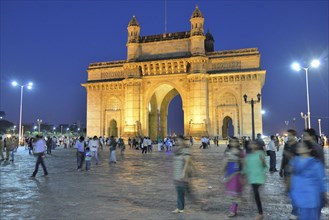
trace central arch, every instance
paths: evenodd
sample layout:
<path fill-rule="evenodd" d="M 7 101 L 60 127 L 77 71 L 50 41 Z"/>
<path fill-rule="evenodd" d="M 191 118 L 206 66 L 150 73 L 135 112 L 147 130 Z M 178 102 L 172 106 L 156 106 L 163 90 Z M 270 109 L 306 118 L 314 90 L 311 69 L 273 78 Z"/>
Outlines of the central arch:
<path fill-rule="evenodd" d="M 162 138 L 166 137 L 168 134 L 168 111 L 170 102 L 178 95 L 182 97 L 176 88 L 170 85 L 166 84 L 162 84 L 156 88 L 151 96 L 147 105 L 147 110 L 148 136 L 153 140 L 157 140 L 159 137 Z"/>
<path fill-rule="evenodd" d="M 230 137 L 234 136 L 234 130 L 233 121 L 231 117 L 227 116 L 225 118 L 224 116 L 222 130 L 222 135 L 223 139 L 228 139 L 228 137 Z"/>

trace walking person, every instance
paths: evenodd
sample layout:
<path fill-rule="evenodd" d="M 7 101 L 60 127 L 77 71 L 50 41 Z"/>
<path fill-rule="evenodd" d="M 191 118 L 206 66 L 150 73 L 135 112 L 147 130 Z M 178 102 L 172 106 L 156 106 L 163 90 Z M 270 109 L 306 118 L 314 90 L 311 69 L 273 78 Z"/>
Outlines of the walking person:
<path fill-rule="evenodd" d="M 109 161 L 110 165 L 112 163 L 116 163 L 116 151 L 117 143 L 113 136 L 111 136 L 110 139 L 110 148 Z"/>
<path fill-rule="evenodd" d="M 148 144 L 148 138 L 146 137 L 144 137 L 142 144 L 142 155 L 143 153 L 147 154 Z"/>
<path fill-rule="evenodd" d="M 237 202 L 241 195 L 243 187 L 243 183 L 241 174 L 242 164 L 244 156 L 244 154 L 240 147 L 239 139 L 235 137 L 234 137 L 230 139 L 228 150 L 229 149 L 227 153 L 226 154 L 226 163 L 224 167 L 224 173 L 225 171 L 224 180 L 225 186 L 228 198 L 232 201 L 231 202 L 230 212 L 227 217 L 233 217 L 237 215 L 238 204 Z"/>
<path fill-rule="evenodd" d="M 10 162 L 11 161 L 14 162 L 14 155 L 15 149 L 18 145 L 18 139 L 14 136 L 7 136 L 6 141 L 6 161 L 10 160 L 9 159 L 10 156 L 11 158 Z"/>
<path fill-rule="evenodd" d="M 52 140 L 50 136 L 48 136 L 47 139 L 46 143 L 47 149 L 47 154 L 51 154 L 52 142 Z"/>
<path fill-rule="evenodd" d="M 278 170 L 276 168 L 276 152 L 275 139 L 276 139 L 274 135 L 273 136 L 272 134 L 271 139 L 268 145 L 268 151 L 270 155 L 269 154 L 270 158 L 270 166 L 269 171 L 272 172 L 277 172 Z"/>
<path fill-rule="evenodd" d="M 290 191 L 291 171 L 292 169 L 290 163 L 295 156 L 297 156 L 297 143 L 298 145 L 297 138 L 297 132 L 291 129 L 287 131 L 288 135 L 288 137 L 287 141 L 284 145 L 284 147 L 282 155 L 281 165 L 279 175 L 284 178 L 285 188 L 286 186 L 286 192 L 290 193 L 288 192 Z M 292 220 L 296 220 L 297 218 L 298 213 L 297 206 L 296 208 L 292 202 L 292 209 L 291 214 L 289 219 Z"/>
<path fill-rule="evenodd" d="M 100 146 L 100 143 L 98 138 L 96 137 L 98 136 L 94 136 L 93 139 L 89 140 L 88 147 L 89 145 L 90 151 L 91 152 L 93 157 L 94 157 L 96 161 L 96 165 L 98 165 L 99 161 L 98 154 L 98 150 Z"/>
<path fill-rule="evenodd" d="M 36 163 L 35 165 L 35 169 L 31 177 L 33 177 L 34 178 L 38 172 L 39 165 L 41 164 L 42 167 L 44 172 L 44 176 L 48 176 L 48 172 L 44 162 L 44 158 L 45 146 L 46 146 L 45 142 L 42 137 L 42 136 L 37 135 L 34 143 L 35 147 L 34 153 L 37 157 Z"/>
<path fill-rule="evenodd" d="M 79 140 L 76 141 L 76 145 L 75 145 L 77 149 L 77 170 L 80 171 L 82 169 L 83 163 L 85 159 L 85 145 L 84 138 L 82 135 L 79 139 Z"/>
<path fill-rule="evenodd" d="M 2 136 L 0 136 L 0 151 L 1 161 L 4 161 L 4 156 L 3 152 L 4 148 L 4 141 Z"/>
<path fill-rule="evenodd" d="M 189 146 L 188 144 L 185 144 L 183 138 L 178 138 L 178 149 L 174 152 L 173 165 L 173 174 L 174 184 L 176 189 L 177 195 L 177 208 L 171 213 L 182 213 L 184 212 L 185 204 L 185 194 L 190 197 L 190 198 L 193 202 L 197 202 L 191 190 L 191 184 L 190 177 L 192 176 L 193 172 L 193 168 Z"/>
<path fill-rule="evenodd" d="M 259 188 L 265 183 L 265 171 L 266 169 L 265 154 L 263 150 L 259 148 L 259 144 L 255 141 L 251 141 L 249 144 L 251 151 L 247 156 L 244 164 L 243 171 L 246 174 L 248 182 L 251 186 L 253 191 L 256 203 L 258 210 L 258 215 L 256 219 L 258 220 L 262 220 L 263 218 L 263 212 L 262 205 L 259 192 Z"/>
<path fill-rule="evenodd" d="M 318 159 L 312 156 L 312 151 L 314 151 L 314 147 L 312 142 L 308 141 L 304 141 L 298 145 L 297 152 L 299 155 L 294 158 L 291 162 L 292 169 L 291 184 L 291 189 L 290 194 L 292 201 L 294 205 L 298 210 L 298 220 L 320 220 L 321 214 L 321 209 L 327 202 L 327 181 L 324 166 L 322 162 Z"/>
<path fill-rule="evenodd" d="M 57 140 L 56 136 L 53 136 L 52 139 L 52 148 L 54 151 L 57 145 Z"/>

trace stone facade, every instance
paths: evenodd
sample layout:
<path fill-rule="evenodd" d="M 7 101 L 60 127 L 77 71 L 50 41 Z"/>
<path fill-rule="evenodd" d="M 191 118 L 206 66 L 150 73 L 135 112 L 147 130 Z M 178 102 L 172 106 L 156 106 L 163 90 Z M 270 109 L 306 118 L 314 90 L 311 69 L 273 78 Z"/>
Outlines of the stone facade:
<path fill-rule="evenodd" d="M 136 135 L 149 136 L 154 140 L 158 136 L 163 137 L 167 135 L 167 121 L 168 107 L 171 100 L 177 95 L 181 95 L 184 114 L 184 135 L 200 136 L 204 135 L 226 137 L 228 122 L 231 121 L 234 127 L 234 135 L 238 137 L 245 136 L 251 136 L 251 105 L 244 102 L 243 95 L 247 94 L 250 98 L 256 99 L 256 95 L 260 93 L 265 81 L 266 70 L 260 70 L 260 55 L 257 48 L 220 51 L 213 51 L 214 40 L 210 33 L 204 34 L 204 18 L 197 6 L 190 19 L 191 25 L 190 31 L 147 36 L 140 36 L 140 26 L 135 16 L 128 24 L 127 60 L 93 63 L 88 66 L 88 81 L 83 84 L 87 91 L 87 135 L 109 136 L 110 135 L 127 137 Z M 262 133 L 261 101 L 255 105 L 255 133 Z"/>

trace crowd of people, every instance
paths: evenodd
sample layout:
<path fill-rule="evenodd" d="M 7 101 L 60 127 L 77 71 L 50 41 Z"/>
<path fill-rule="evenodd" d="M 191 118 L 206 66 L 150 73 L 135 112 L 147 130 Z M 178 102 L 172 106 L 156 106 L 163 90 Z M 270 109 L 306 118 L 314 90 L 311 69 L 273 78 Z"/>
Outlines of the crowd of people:
<path fill-rule="evenodd" d="M 255 141 L 247 139 L 229 138 L 229 144 L 224 152 L 225 160 L 221 177 L 231 204 L 228 213 L 228 217 L 233 217 L 237 215 L 239 202 L 244 191 L 246 184 L 250 184 L 254 197 L 258 212 L 256 219 L 263 219 L 263 206 L 261 201 L 260 190 L 261 186 L 265 184 L 267 168 L 273 174 L 277 171 L 284 182 L 286 194 L 291 198 L 292 209 L 290 219 L 316 219 L 320 219 L 322 209 L 327 203 L 328 182 L 325 172 L 325 164 L 323 144 L 316 134 L 315 129 L 305 129 L 300 139 L 295 130 L 288 130 L 286 138 L 281 139 L 273 134 L 267 144 L 259 133 Z M 89 171 L 94 160 L 95 166 L 99 164 L 99 152 L 105 148 L 109 149 L 108 164 L 116 163 L 116 150 L 119 149 L 122 156 L 125 152 L 125 144 L 123 138 L 116 138 L 112 136 L 108 138 L 95 136 L 91 138 L 79 137 L 44 137 L 37 135 L 36 137 L 26 138 L 25 144 L 31 154 L 36 156 L 35 167 L 31 177 L 36 177 L 40 164 L 43 169 L 44 177 L 49 175 L 44 160 L 45 154 L 51 154 L 56 147 L 61 146 L 65 149 L 76 148 L 77 164 L 77 170 L 81 171 L 85 164 L 85 170 Z M 173 165 L 173 177 L 177 195 L 177 207 L 172 213 L 184 213 L 185 201 L 185 195 L 189 196 L 194 203 L 204 203 L 195 197 L 191 189 L 190 182 L 195 169 L 191 155 L 190 147 L 194 145 L 194 140 L 191 136 L 187 141 L 181 138 L 166 137 L 158 140 L 158 151 L 170 151 L 174 152 Z M 14 153 L 18 145 L 18 137 L 8 135 L 4 140 L 0 135 L 0 152 L 1 160 L 9 160 L 11 154 L 11 161 L 14 161 Z M 141 150 L 141 154 L 152 153 L 153 149 L 152 140 L 148 137 L 134 137 L 128 139 L 129 149 Z M 276 158 L 280 145 L 283 145 L 282 158 L 279 169 L 277 169 Z M 202 136 L 200 148 L 207 149 L 210 144 L 210 139 Z M 269 166 L 266 162 L 265 156 L 269 156 Z M 218 146 L 218 139 L 214 140 L 214 144 Z M 6 157 L 2 154 L 6 148 Z"/>

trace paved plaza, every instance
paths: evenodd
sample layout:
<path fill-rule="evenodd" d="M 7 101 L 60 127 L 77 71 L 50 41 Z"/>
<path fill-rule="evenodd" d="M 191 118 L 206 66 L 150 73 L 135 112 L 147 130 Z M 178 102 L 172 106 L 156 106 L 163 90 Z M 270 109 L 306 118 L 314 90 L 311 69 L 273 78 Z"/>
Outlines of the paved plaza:
<path fill-rule="evenodd" d="M 109 219 L 113 220 L 120 219 L 156 219 L 177 219 L 182 220 L 193 219 L 197 220 L 206 219 L 228 219 L 227 215 L 230 204 L 225 198 L 225 193 L 220 179 L 223 162 L 224 145 L 217 147 L 212 145 L 209 149 L 199 149 L 199 145 L 192 146 L 193 156 L 197 169 L 197 176 L 193 180 L 193 184 L 196 194 L 206 202 L 203 206 L 192 204 L 186 199 L 186 213 L 176 214 L 170 212 L 176 208 L 176 194 L 172 178 L 172 153 L 155 151 L 151 154 L 142 155 L 140 151 L 127 149 L 123 158 L 117 150 L 117 164 L 108 164 L 109 149 L 100 152 L 101 163 L 96 166 L 94 161 L 90 171 L 76 171 L 76 149 L 68 149 L 58 148 L 45 158 L 49 174 L 48 178 L 43 176 L 43 171 L 41 166 L 36 178 L 30 177 L 34 169 L 35 157 L 28 154 L 28 150 L 21 146 L 15 155 L 15 162 L 2 162 L 0 166 L 1 176 L 1 197 L 0 219 Z M 277 173 L 271 174 L 267 172 L 267 180 L 261 192 L 265 219 L 289 219 L 291 207 L 288 199 L 285 195 L 282 180 Z M 257 211 L 254 200 L 250 193 L 250 187 L 246 186 L 243 197 L 238 209 L 238 216 L 233 219 L 252 219 L 256 217 Z M 322 219 L 329 219 L 329 209 L 322 209 Z M 278 154 L 277 169 L 281 160 L 282 148 Z M 328 148 L 325 148 L 327 164 L 328 164 Z"/>

